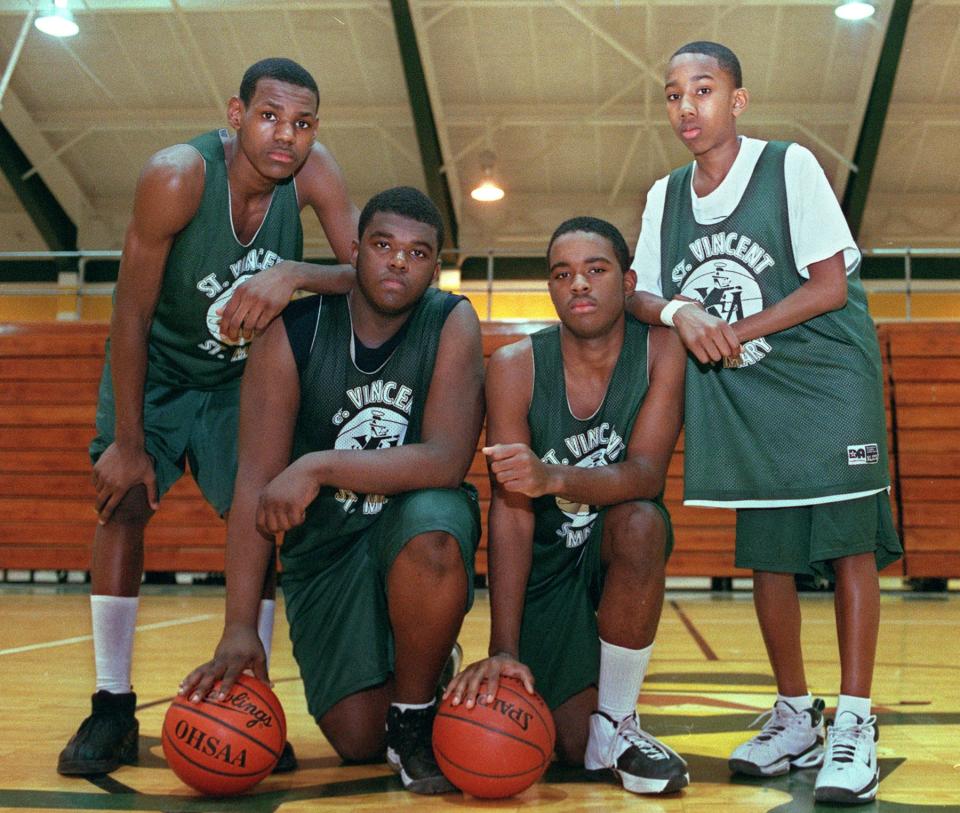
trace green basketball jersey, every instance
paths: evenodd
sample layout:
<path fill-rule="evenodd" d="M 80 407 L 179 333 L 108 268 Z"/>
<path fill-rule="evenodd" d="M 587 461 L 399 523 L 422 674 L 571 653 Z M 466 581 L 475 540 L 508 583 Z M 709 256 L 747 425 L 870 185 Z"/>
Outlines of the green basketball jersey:
<path fill-rule="evenodd" d="M 316 320 L 316 328 L 308 357 L 300 373 L 300 409 L 295 427 L 292 460 L 318 450 L 376 450 L 420 442 L 422 419 L 446 313 L 444 306 L 451 294 L 430 287 L 409 317 L 406 335 L 381 367 L 371 374 L 360 370 L 354 360 L 354 337 L 347 295 L 322 297 Z M 375 522 L 388 498 L 377 494 L 358 494 L 350 490 L 325 486 L 308 508 L 304 524 L 287 533 L 280 553 L 285 567 L 317 564 L 317 550 L 322 547 L 324 559 L 337 556 L 338 543 L 349 545 L 353 535 Z"/>
<path fill-rule="evenodd" d="M 204 134 L 188 142 L 203 156 L 205 167 L 204 188 L 200 206 L 187 227 L 175 238 L 164 268 L 163 281 L 149 337 L 149 379 L 163 385 L 195 389 L 217 389 L 238 385 L 248 349 L 246 340 L 232 342 L 220 336 L 217 310 L 223 308 L 238 285 L 284 259 L 302 259 L 302 233 L 299 204 L 293 178 L 277 185 L 260 229 L 246 245 L 234 235 L 229 186 L 223 146 L 228 131 L 222 130 Z"/>
<path fill-rule="evenodd" d="M 847 306 L 783 331 L 746 342 L 739 368 L 700 364 L 690 355 L 686 379 L 685 502 L 736 507 L 812 504 L 871 493 L 889 485 L 880 353 L 857 268 L 847 276 Z M 764 149 L 739 204 L 727 219 L 712 225 L 697 224 L 692 213 L 691 186 L 693 163 L 672 172 L 668 183 L 661 232 L 663 293 L 667 299 L 679 294 L 701 302 L 706 311 L 733 324 L 783 299 L 804 284 L 793 257 L 784 173 L 785 142 L 769 142 Z"/>
<path fill-rule="evenodd" d="M 531 449 L 546 464 L 574 465 L 592 468 L 616 463 L 625 459 L 627 446 L 638 413 L 648 389 L 648 327 L 627 314 L 623 345 L 602 402 L 594 414 L 581 419 L 573 415 L 569 407 L 560 341 L 560 326 L 552 326 L 531 335 L 534 366 L 534 382 L 528 417 L 531 435 Z M 590 540 L 600 509 L 596 506 L 571 502 L 558 496 L 545 495 L 532 500 L 535 516 L 533 562 L 527 589 L 536 590 L 575 566 L 582 556 L 584 545 Z"/>

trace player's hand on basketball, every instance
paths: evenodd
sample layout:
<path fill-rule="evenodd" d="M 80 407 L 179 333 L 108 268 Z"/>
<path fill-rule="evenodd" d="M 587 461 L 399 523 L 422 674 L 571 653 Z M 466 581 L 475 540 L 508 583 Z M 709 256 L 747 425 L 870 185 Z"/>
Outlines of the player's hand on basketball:
<path fill-rule="evenodd" d="M 96 494 L 95 505 L 99 524 L 104 525 L 109 521 L 118 504 L 131 489 L 141 483 L 145 486 L 147 501 L 150 509 L 155 510 L 159 507 L 156 479 L 153 461 L 142 446 L 129 447 L 120 445 L 115 442 L 110 444 L 94 465 L 92 479 Z"/>
<path fill-rule="evenodd" d="M 677 310 L 673 317 L 674 325 L 685 347 L 703 364 L 729 359 L 740 358 L 741 346 L 732 326 L 725 321 L 706 312 L 697 304 Z"/>
<path fill-rule="evenodd" d="M 462 702 L 468 708 L 472 708 L 481 695 L 481 686 L 485 686 L 482 694 L 486 703 L 492 702 L 496 694 L 501 676 L 510 676 L 520 679 L 529 693 L 534 694 L 534 678 L 529 668 L 507 653 L 499 653 L 475 663 L 467 667 L 451 680 L 443 694 L 444 699 L 452 697 L 451 703 L 455 706 Z"/>
<path fill-rule="evenodd" d="M 301 458 L 293 463 L 265 486 L 260 495 L 256 522 L 258 530 L 264 534 L 272 536 L 303 524 L 307 507 L 316 498 L 320 485 L 311 474 Z"/>
<path fill-rule="evenodd" d="M 550 492 L 551 484 L 550 470 L 526 444 L 499 444 L 483 447 L 482 452 L 487 456 L 490 469 L 500 484 L 508 491 L 522 493 L 529 497 L 534 498 Z"/>
<path fill-rule="evenodd" d="M 256 677 L 268 684 L 269 680 L 266 668 L 266 656 L 256 628 L 249 625 L 229 625 L 225 628 L 212 660 L 196 668 L 181 681 L 178 691 L 179 695 L 188 697 L 191 702 L 199 702 L 208 695 L 217 681 L 221 681 L 217 693 L 221 699 L 227 695 L 237 679 L 247 669 Z"/>
<path fill-rule="evenodd" d="M 258 333 L 262 332 L 270 323 L 289 303 L 296 288 L 295 280 L 289 270 L 291 263 L 284 261 L 268 269 L 254 275 L 238 286 L 226 304 L 220 311 L 220 334 L 235 342 L 242 338 L 249 341 Z"/>

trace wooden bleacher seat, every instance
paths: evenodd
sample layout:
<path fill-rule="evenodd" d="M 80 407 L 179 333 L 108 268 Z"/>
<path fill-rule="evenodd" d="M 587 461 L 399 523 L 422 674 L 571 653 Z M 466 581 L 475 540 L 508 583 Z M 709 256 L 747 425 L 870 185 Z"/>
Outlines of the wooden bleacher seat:
<path fill-rule="evenodd" d="M 93 420 L 107 326 L 99 323 L 31 323 L 0 326 L 0 569 L 88 569 L 95 518 L 87 446 L 93 434 Z M 907 325 L 882 325 L 879 334 L 888 379 L 885 391 L 890 426 L 898 430 L 890 445 L 896 504 L 902 508 L 906 561 L 890 567 L 889 575 L 960 576 L 960 536 L 957 532 L 956 510 L 960 487 L 960 325 Z M 189 477 L 181 479 L 164 499 L 162 508 L 146 530 L 145 569 L 159 571 L 222 571 L 224 528 Z M 682 507 L 683 435 L 668 469 L 666 500 L 674 521 L 676 541 L 667 574 L 723 577 L 748 574 L 733 567 L 733 511 Z M 497 348 L 543 327 L 547 322 L 493 322 L 482 325 L 485 359 Z M 477 450 L 468 476 L 480 492 L 485 532 L 490 492 L 483 455 Z M 486 532 L 476 570 L 486 573 Z"/>

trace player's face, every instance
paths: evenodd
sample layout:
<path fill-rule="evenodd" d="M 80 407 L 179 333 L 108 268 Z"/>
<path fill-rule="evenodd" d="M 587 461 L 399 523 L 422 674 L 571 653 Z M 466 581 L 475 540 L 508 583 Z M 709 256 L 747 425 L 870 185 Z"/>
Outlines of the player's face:
<path fill-rule="evenodd" d="M 359 241 L 354 243 L 352 262 L 357 271 L 357 283 L 359 291 L 376 312 L 386 315 L 399 315 L 413 308 L 436 278 L 440 270 L 436 229 L 431 225 L 391 212 L 376 212 L 370 219 Z"/>
<path fill-rule="evenodd" d="M 715 57 L 699 54 L 680 54 L 670 61 L 666 75 L 665 94 L 668 117 L 675 134 L 696 157 L 737 137 L 735 120 L 747 105 L 748 97 L 745 89 L 737 88 L 730 73 L 722 69 Z"/>
<path fill-rule="evenodd" d="M 622 271 L 611 243 L 608 239 L 594 233 L 577 231 L 561 235 L 553 244 L 548 260 L 550 267 L 548 286 L 552 302 L 563 325 L 579 338 L 592 338 L 605 335 L 623 318 L 626 294 L 635 286 L 635 274 L 632 270 Z"/>
<path fill-rule="evenodd" d="M 235 96 L 228 105 L 228 120 L 237 132 L 238 142 L 243 155 L 261 176 L 277 181 L 288 178 L 299 170 L 309 155 L 318 127 L 316 95 L 310 89 L 272 79 L 260 79 L 248 106 Z"/>

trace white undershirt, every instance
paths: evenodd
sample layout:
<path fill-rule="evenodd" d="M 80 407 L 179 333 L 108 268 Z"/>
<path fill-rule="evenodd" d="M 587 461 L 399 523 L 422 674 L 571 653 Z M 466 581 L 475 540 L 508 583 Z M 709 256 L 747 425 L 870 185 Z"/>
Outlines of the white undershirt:
<path fill-rule="evenodd" d="M 848 274 L 856 267 L 860 254 L 832 189 L 815 157 L 808 149 L 794 142 L 786 151 L 784 166 L 789 221 L 793 251 L 799 273 L 808 279 L 808 265 L 828 258 L 842 250 Z M 766 141 L 741 136 L 739 153 L 725 178 L 715 190 L 703 197 L 698 197 L 691 186 L 693 215 L 697 223 L 707 226 L 719 222 L 730 216 L 741 200 Z M 636 289 L 662 296 L 660 238 L 665 199 L 669 175 L 656 181 L 648 193 L 640 234 L 632 267 L 637 273 Z"/>

